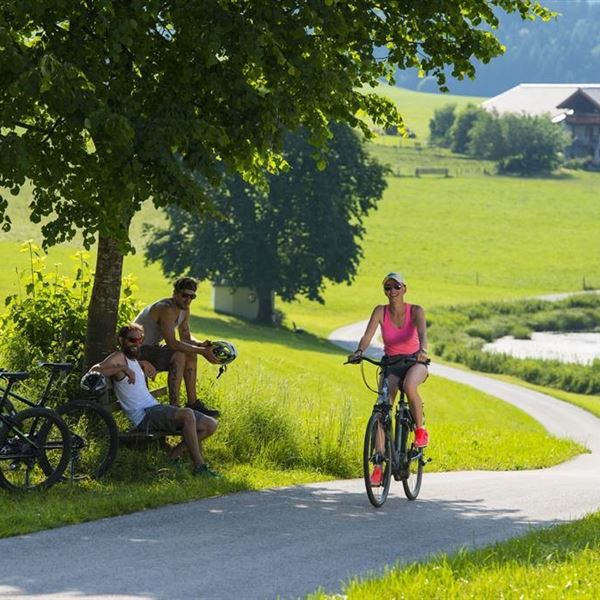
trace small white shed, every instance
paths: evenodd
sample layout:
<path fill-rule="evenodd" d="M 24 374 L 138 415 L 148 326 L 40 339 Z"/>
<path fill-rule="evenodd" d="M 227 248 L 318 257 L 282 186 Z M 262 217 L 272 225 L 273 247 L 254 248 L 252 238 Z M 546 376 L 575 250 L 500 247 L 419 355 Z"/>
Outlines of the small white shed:
<path fill-rule="evenodd" d="M 256 319 L 258 315 L 259 304 L 257 295 L 254 289 L 246 287 L 233 287 L 228 284 L 215 282 L 213 283 L 212 300 L 213 308 L 215 312 L 236 316 L 252 320 Z M 272 301 L 274 304 L 274 292 L 272 295 Z"/>

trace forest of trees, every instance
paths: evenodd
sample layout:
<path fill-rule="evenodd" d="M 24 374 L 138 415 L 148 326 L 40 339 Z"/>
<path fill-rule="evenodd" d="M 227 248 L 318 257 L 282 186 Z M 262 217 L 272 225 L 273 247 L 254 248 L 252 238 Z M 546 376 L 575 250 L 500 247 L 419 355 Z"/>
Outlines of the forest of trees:
<path fill-rule="evenodd" d="M 477 76 L 475 80 L 458 81 L 448 76 L 448 86 L 451 93 L 457 94 L 490 97 L 498 94 L 520 83 L 600 83 L 600 3 L 596 0 L 541 0 L 543 5 L 561 14 L 558 19 L 545 23 L 541 21 L 524 22 L 516 15 L 504 15 L 497 36 L 507 48 L 505 55 L 487 64 L 477 63 Z M 435 80 L 430 77 L 419 78 L 416 70 L 398 71 L 396 78 L 397 85 L 426 92 L 438 92 Z"/>

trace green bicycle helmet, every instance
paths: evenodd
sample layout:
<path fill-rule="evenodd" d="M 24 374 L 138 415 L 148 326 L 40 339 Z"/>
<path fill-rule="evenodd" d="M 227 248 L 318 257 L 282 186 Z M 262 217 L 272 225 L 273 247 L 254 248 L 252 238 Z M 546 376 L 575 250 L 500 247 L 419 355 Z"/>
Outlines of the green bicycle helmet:
<path fill-rule="evenodd" d="M 220 365 L 226 365 L 231 363 L 237 357 L 237 353 L 236 349 L 234 345 L 226 341 L 216 341 L 212 343 L 211 348 L 213 354 L 217 360 Z"/>

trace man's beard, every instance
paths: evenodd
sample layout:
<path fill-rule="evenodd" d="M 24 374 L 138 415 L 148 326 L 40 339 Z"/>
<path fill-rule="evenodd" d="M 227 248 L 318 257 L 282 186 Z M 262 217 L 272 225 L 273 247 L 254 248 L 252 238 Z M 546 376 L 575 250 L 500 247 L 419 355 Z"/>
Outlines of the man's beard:
<path fill-rule="evenodd" d="M 139 347 L 137 346 L 129 346 L 127 345 L 123 347 L 123 352 L 127 358 L 133 359 L 137 359 L 139 354 Z"/>

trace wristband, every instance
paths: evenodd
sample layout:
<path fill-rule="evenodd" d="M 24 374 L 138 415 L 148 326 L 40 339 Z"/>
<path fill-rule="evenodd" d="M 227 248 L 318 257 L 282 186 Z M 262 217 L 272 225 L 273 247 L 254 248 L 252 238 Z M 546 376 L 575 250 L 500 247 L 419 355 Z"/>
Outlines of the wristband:
<path fill-rule="evenodd" d="M 419 353 L 428 354 L 427 349 L 423 348 L 422 347 L 419 351 Z"/>

